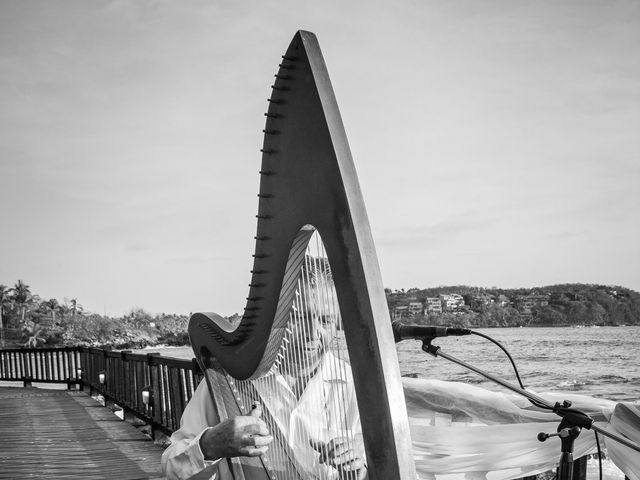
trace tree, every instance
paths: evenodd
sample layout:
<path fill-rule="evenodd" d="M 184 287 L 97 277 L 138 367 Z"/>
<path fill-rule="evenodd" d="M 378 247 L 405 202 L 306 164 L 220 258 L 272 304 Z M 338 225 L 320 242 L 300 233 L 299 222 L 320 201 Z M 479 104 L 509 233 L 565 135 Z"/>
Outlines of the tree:
<path fill-rule="evenodd" d="M 11 290 L 11 295 L 13 303 L 20 309 L 21 315 L 21 322 L 24 323 L 27 308 L 30 304 L 33 298 L 29 286 L 25 284 L 22 280 L 18 280 L 18 281 L 15 285 Z"/>
<path fill-rule="evenodd" d="M 43 331 L 39 328 L 35 327 L 29 331 L 29 336 L 25 345 L 26 347 L 31 348 L 35 348 L 41 344 L 46 343 L 46 339 L 43 335 Z"/>
<path fill-rule="evenodd" d="M 8 312 L 11 308 L 13 304 L 10 295 L 10 289 L 4 285 L 0 285 L 0 344 L 3 348 L 5 345 L 5 330 L 7 327 L 8 319 L 5 315 L 5 312 Z"/>
<path fill-rule="evenodd" d="M 71 313 L 73 321 L 74 319 L 75 321 L 76 314 L 78 313 L 82 314 L 83 309 L 82 305 L 78 304 L 76 298 L 72 298 L 69 302 L 69 309 Z"/>
<path fill-rule="evenodd" d="M 51 317 L 52 323 L 55 323 L 55 316 L 56 314 L 59 310 L 60 306 L 57 300 L 53 298 L 52 298 L 41 303 L 43 307 L 47 313 L 50 313 Z"/>

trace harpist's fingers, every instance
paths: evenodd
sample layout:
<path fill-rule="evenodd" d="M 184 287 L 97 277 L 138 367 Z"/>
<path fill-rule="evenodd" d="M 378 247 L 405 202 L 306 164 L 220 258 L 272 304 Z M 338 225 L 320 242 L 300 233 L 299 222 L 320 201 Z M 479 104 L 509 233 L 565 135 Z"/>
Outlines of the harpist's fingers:
<path fill-rule="evenodd" d="M 310 438 L 309 442 L 310 446 L 317 452 L 320 454 L 319 459 L 319 463 L 325 463 L 327 459 L 328 455 L 328 444 L 319 440 L 317 441 Z"/>
<path fill-rule="evenodd" d="M 252 421 L 245 426 L 244 431 L 249 434 L 265 435 L 269 435 L 270 433 L 265 422 L 261 419 L 253 417 L 249 417 Z"/>
<path fill-rule="evenodd" d="M 259 456 L 264 454 L 268 449 L 268 445 L 273 441 L 273 437 L 269 435 L 264 436 L 260 435 L 244 435 L 242 438 L 242 447 L 240 450 L 240 456 Z"/>
<path fill-rule="evenodd" d="M 347 448 L 348 449 L 342 449 L 338 452 L 334 451 L 334 453 L 331 458 L 331 463 L 336 466 L 341 465 L 347 465 L 354 461 L 356 461 L 358 458 L 357 454 L 351 449 Z"/>
<path fill-rule="evenodd" d="M 273 437 L 270 435 L 256 435 L 252 437 L 253 439 L 253 443 L 255 447 L 262 447 L 268 445 L 273 441 Z"/>
<path fill-rule="evenodd" d="M 346 474 L 345 479 L 352 480 L 361 480 L 367 478 L 367 470 L 363 460 L 361 458 L 357 458 L 351 462 L 337 467 L 340 472 L 344 475 Z"/>
<path fill-rule="evenodd" d="M 260 418 L 262 414 L 262 407 L 260 403 L 257 402 L 252 405 L 252 409 L 249 415 L 255 417 Z"/>
<path fill-rule="evenodd" d="M 253 457 L 264 455 L 268 450 L 268 446 L 258 447 L 260 448 L 252 447 L 248 447 L 243 451 L 242 456 L 246 456 Z"/>
<path fill-rule="evenodd" d="M 342 454 L 351 450 L 350 444 L 346 438 L 339 437 L 341 438 L 336 438 L 330 441 L 328 445 L 328 456 L 332 459 Z"/>

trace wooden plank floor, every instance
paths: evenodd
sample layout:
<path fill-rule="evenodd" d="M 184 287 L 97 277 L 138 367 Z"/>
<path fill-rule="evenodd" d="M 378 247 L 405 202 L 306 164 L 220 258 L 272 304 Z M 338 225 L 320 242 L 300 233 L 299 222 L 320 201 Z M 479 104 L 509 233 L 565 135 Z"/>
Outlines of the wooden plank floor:
<path fill-rule="evenodd" d="M 125 480 L 162 478 L 160 463 L 162 448 L 156 445 L 133 426 L 121 420 L 85 393 L 80 391 L 50 390 L 35 388 L 0 387 L 0 479 L 112 479 Z"/>

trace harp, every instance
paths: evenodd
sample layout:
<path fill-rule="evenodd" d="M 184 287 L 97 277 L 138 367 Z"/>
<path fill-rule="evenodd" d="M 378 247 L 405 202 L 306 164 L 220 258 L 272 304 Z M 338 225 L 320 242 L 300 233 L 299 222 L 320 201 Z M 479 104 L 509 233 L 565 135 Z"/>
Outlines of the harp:
<path fill-rule="evenodd" d="M 351 382 L 357 408 L 356 425 L 345 399 L 344 387 L 333 389 L 334 399 L 323 399 L 325 412 L 334 413 L 343 429 L 341 435 L 361 435 L 365 448 L 369 479 L 416 479 L 406 410 L 397 358 L 383 286 L 364 204 L 343 125 L 323 57 L 315 35 L 305 31 L 298 31 L 279 64 L 266 115 L 258 207 L 256 243 L 249 292 L 241 322 L 234 326 L 214 313 L 197 313 L 190 318 L 189 335 L 195 356 L 206 371 L 212 398 L 221 418 L 247 413 L 251 401 L 259 398 L 265 382 L 275 382 L 299 354 L 292 351 L 300 322 L 314 304 L 329 298 L 337 318 L 334 340 L 324 349 L 341 358 L 332 367 L 334 375 L 349 377 L 340 386 Z M 267 401 L 261 400 L 266 407 L 265 419 L 275 438 L 268 454 L 260 458 L 236 457 L 229 467 L 235 478 L 356 478 L 351 474 L 316 465 L 313 472 L 298 449 L 306 449 L 314 434 L 300 436 L 299 427 L 284 426 Z M 309 277 L 330 270 L 331 284 L 320 294 L 307 294 Z M 319 413 L 309 410 L 303 413 L 313 416 Z"/>

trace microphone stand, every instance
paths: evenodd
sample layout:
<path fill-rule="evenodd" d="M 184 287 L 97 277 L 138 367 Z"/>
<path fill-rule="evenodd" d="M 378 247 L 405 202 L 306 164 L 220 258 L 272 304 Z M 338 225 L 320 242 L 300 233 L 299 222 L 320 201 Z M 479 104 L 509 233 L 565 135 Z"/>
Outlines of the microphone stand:
<path fill-rule="evenodd" d="M 571 403 L 565 400 L 562 404 L 558 403 L 552 404 L 543 398 L 525 390 L 442 351 L 440 347 L 432 345 L 433 337 L 426 337 L 422 339 L 422 350 L 436 357 L 442 357 L 482 376 L 504 387 L 529 399 L 533 403 L 551 410 L 562 418 L 556 434 L 548 434 L 542 433 L 538 435 L 538 440 L 543 441 L 552 436 L 559 436 L 561 440 L 561 455 L 557 475 L 558 480 L 571 480 L 573 473 L 573 445 L 582 428 L 591 429 L 634 450 L 640 452 L 640 446 L 629 440 L 616 434 L 609 432 L 604 429 L 593 424 L 594 420 L 581 411 L 570 408 Z"/>

